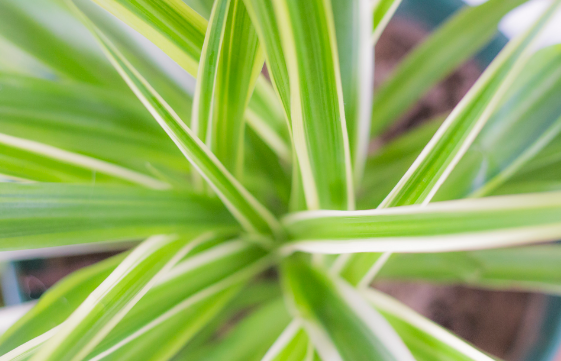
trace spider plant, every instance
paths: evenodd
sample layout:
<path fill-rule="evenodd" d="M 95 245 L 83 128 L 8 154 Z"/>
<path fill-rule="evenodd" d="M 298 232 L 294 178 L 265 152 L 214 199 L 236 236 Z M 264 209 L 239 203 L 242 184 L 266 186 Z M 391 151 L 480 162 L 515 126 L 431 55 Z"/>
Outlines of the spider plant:
<path fill-rule="evenodd" d="M 0 0 L 0 174 L 0 255 L 6 260 L 123 248 L 127 251 L 70 275 L 48 291 L 33 308 L 0 337 L 0 360 L 155 360 L 490 360 L 494 359 L 390 297 L 370 287 L 374 278 L 463 284 L 496 289 L 514 289 L 561 294 L 561 246 L 550 242 L 561 238 L 561 45 L 535 48 L 540 33 L 561 3 L 555 0 L 533 26 L 507 44 L 451 113 L 423 124 L 369 152 L 369 147 L 433 86 L 477 52 L 494 36 L 500 19 L 525 0 L 491 0 L 479 6 L 463 8 L 412 51 L 381 86 L 373 93 L 373 47 L 398 6 L 399 0 L 44 0 L 38 1 Z"/>

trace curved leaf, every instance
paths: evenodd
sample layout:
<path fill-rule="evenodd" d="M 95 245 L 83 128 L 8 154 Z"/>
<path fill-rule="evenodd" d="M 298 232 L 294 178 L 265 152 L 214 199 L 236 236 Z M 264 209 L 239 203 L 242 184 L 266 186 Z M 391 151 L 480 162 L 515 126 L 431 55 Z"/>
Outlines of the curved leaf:
<path fill-rule="evenodd" d="M 162 278 L 135 306 L 87 358 L 96 359 L 137 360 L 141 354 L 144 359 L 161 361 L 170 357 L 188 340 L 192 338 L 222 307 L 233 296 L 240 285 L 270 265 L 271 259 L 263 259 L 264 251 L 241 241 L 230 241 L 205 249 L 202 245 L 192 251 L 193 255 L 187 257 Z M 49 312 L 51 305 L 55 306 L 60 303 L 73 310 L 78 307 L 87 294 L 76 298 L 69 299 L 70 303 L 66 302 L 64 298 L 56 298 L 59 288 L 55 286 L 52 297 L 39 301 L 40 309 L 30 318 L 21 323 L 14 331 L 8 346 L 32 337 L 27 331 L 37 327 L 34 321 L 38 317 L 48 320 L 49 324 L 40 326 L 35 332 L 39 333 L 64 320 L 67 316 L 53 315 Z M 34 353 L 35 349 L 25 345 L 18 347 L 5 356 L 10 360 L 15 356 Z M 76 286 L 95 287 L 102 281 L 101 275 L 93 280 L 85 279 Z M 53 335 L 50 331 L 29 342 L 42 343 Z M 169 332 L 176 333 L 174 338 L 165 337 Z M 224 237 L 219 237 L 211 242 L 222 241 Z"/>
<path fill-rule="evenodd" d="M 383 31 L 395 13 L 400 4 L 402 0 L 378 0 L 374 2 L 374 7 L 372 19 L 372 27 L 373 31 L 371 41 L 374 44 L 376 44 L 380 37 Z"/>

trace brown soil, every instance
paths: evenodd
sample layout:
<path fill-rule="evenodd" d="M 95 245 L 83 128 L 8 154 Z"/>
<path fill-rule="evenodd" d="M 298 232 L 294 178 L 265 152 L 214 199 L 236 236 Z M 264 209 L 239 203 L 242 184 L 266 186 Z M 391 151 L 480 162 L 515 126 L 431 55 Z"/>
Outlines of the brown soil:
<path fill-rule="evenodd" d="M 509 361 L 519 361 L 533 342 L 545 309 L 545 296 L 530 293 L 489 291 L 457 286 L 449 287 L 415 283 L 384 283 L 375 283 L 375 287 L 397 298 L 414 309 L 489 353 Z M 444 80 L 433 89 L 383 136 L 383 141 L 390 139 L 410 128 L 436 116 L 451 111 L 477 79 L 481 71 L 475 62 L 470 61 Z M 402 57 L 426 36 L 427 31 L 418 25 L 405 20 L 395 19 L 389 25 L 376 46 L 376 62 L 375 85 L 379 85 L 388 76 Z"/>

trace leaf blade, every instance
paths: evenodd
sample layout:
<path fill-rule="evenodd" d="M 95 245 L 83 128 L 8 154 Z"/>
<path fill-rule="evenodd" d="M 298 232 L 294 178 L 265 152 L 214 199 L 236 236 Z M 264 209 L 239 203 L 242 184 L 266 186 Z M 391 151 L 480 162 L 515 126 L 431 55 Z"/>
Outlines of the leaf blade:
<path fill-rule="evenodd" d="M 324 211 L 302 212 L 284 220 L 291 239 L 296 242 L 286 245 L 286 251 L 298 249 L 314 252 L 329 253 L 380 252 L 444 252 L 458 250 L 481 249 L 536 242 L 552 241 L 560 236 L 561 225 L 558 221 L 558 214 L 561 210 L 561 192 L 544 193 L 442 202 L 435 203 L 424 206 L 411 206 L 365 211 Z"/>
<path fill-rule="evenodd" d="M 373 94 L 374 54 L 371 45 L 370 34 L 372 26 L 371 7 L 369 1 L 359 0 L 348 1 L 344 0 L 331 0 L 334 19 L 341 79 L 341 86 L 343 95 L 345 115 L 354 180 L 357 185 L 362 176 L 365 161 L 367 157 L 370 129 L 371 105 L 370 100 Z"/>
<path fill-rule="evenodd" d="M 223 226 L 232 230 L 237 228 L 228 212 L 220 205 L 207 198 L 187 193 L 153 191 L 132 187 L 113 187 L 52 184 L 11 184 L 3 183 L 0 188 L 0 203 L 3 209 L 0 213 L 0 226 L 2 230 L 2 250 L 7 258 L 27 253 L 34 248 L 61 247 L 70 245 L 110 241 L 127 241 L 136 240 L 158 233 L 185 233 Z"/>
<path fill-rule="evenodd" d="M 194 110 L 193 119 L 196 119 L 199 136 L 228 170 L 239 177 L 242 171 L 243 157 L 244 112 L 263 64 L 263 55 L 255 31 L 252 26 L 243 2 L 234 0 L 230 1 L 217 2 L 210 21 L 210 26 L 204 43 L 198 79 L 202 79 L 202 83 L 198 83 L 195 95 L 195 100 L 201 99 Z M 201 114 L 194 113 L 201 110 Z"/>
<path fill-rule="evenodd" d="M 338 61 L 335 49 L 335 36 L 331 9 L 328 2 L 317 0 L 306 2 L 299 2 L 288 0 L 274 3 L 289 74 L 291 102 L 291 117 L 293 138 L 303 180 L 306 201 L 309 209 L 329 208 L 346 209 L 354 207 L 354 197 L 352 189 L 350 154 L 347 136 L 340 78 L 338 71 Z"/>
<path fill-rule="evenodd" d="M 444 284 L 464 284 L 494 290 L 516 290 L 555 294 L 560 294 L 561 290 L 558 268 L 558 260 L 560 249 L 559 245 L 538 245 L 534 246 L 489 250 L 431 254 L 396 254 L 387 263 L 377 276 L 381 279 L 390 280 L 405 280 L 422 279 L 431 283 Z M 444 267 L 448 272 L 443 272 Z"/>

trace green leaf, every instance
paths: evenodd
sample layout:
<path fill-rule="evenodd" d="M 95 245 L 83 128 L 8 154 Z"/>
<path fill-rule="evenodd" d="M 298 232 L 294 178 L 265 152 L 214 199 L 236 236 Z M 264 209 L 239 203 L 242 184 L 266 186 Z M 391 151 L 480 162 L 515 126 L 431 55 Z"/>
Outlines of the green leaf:
<path fill-rule="evenodd" d="M 54 70 L 57 75 L 64 77 L 99 85 L 106 85 L 118 88 L 124 89 L 123 83 L 99 50 L 90 34 L 70 13 L 59 1 L 45 1 L 35 4 L 26 1 L 6 0 L 0 4 L 0 35 L 33 57 Z"/>
<path fill-rule="evenodd" d="M 557 100 L 561 93 L 560 80 L 561 73 L 554 64 L 559 62 L 559 46 L 553 46 L 535 53 L 505 97 L 502 105 L 493 115 L 436 195 L 435 200 L 461 198 L 466 196 L 477 197 L 490 193 L 498 187 L 498 194 L 513 193 L 513 188 L 501 190 L 501 184 L 508 180 L 515 173 L 526 168 L 533 169 L 533 157 L 561 131 L 560 116 L 561 112 Z M 396 179 L 396 173 L 412 162 L 411 157 L 420 151 L 420 143 L 427 140 L 430 130 L 425 133 L 421 128 L 419 136 L 414 133 L 405 136 L 371 159 L 365 181 L 366 187 L 366 208 L 375 206 L 382 193 L 387 187 L 387 183 L 382 183 L 385 177 L 390 177 L 390 182 Z M 351 278 L 355 282 L 359 281 L 356 276 L 350 276 L 349 272 L 356 273 L 359 268 L 366 275 L 370 266 L 378 259 L 377 255 L 360 254 L 352 257 L 343 269 L 343 274 Z M 533 183 L 515 192 L 519 193 L 539 191 L 538 185 Z M 539 172 L 531 172 L 533 179 L 546 180 L 544 174 Z M 544 190 L 561 189 L 548 187 Z M 384 178 L 374 177 L 380 173 Z M 528 96 L 530 89 L 533 96 Z"/>
<path fill-rule="evenodd" d="M 224 328 L 240 321 L 239 318 L 240 314 L 254 311 L 263 306 L 281 298 L 281 290 L 277 281 L 272 279 L 262 279 L 249 282 L 246 287 L 235 296 L 222 311 L 215 316 L 213 320 L 209 323 L 195 335 L 181 351 L 177 353 L 174 359 L 202 357 L 208 352 L 221 344 L 222 338 L 226 337 L 230 334 L 229 332 L 223 333 Z M 259 350 L 263 349 L 261 356 L 265 353 L 264 347 L 266 346 L 257 341 Z M 276 335 L 269 336 L 274 338 L 286 324 L 277 326 L 279 329 Z M 285 311 L 286 318 L 288 319 L 288 313 Z M 273 324 L 271 321 L 271 328 L 274 329 Z M 282 315 L 278 314 L 280 320 Z M 248 343 L 248 348 L 252 347 Z M 266 344 L 272 343 L 272 340 Z"/>
<path fill-rule="evenodd" d="M 131 252 L 117 267 L 60 326 L 54 336 L 41 347 L 32 359 L 36 361 L 49 360 L 84 360 L 93 349 L 116 325 L 146 293 L 155 283 L 159 278 L 167 272 L 200 242 L 208 239 L 187 241 L 175 236 L 155 236 L 142 243 Z"/>
<path fill-rule="evenodd" d="M 289 77 L 284 52 L 281 41 L 281 36 L 274 10 L 273 0 L 244 0 L 248 12 L 259 38 L 260 42 L 264 49 L 267 67 L 273 86 L 277 93 L 281 101 L 290 129 L 290 90 Z"/>
<path fill-rule="evenodd" d="M 3 148 L 8 148 L 10 154 L 6 157 L 9 163 L 4 165 L 7 174 L 13 176 L 22 176 L 27 180 L 44 180 L 43 169 L 47 164 L 40 164 L 44 160 L 54 166 L 55 171 L 51 173 L 47 170 L 47 177 L 55 175 L 58 170 L 64 180 L 78 180 L 85 183 L 96 183 L 96 172 L 101 173 L 100 181 L 104 184 L 107 175 L 114 183 L 123 183 L 112 179 L 113 178 L 154 189 L 169 189 L 170 185 L 153 177 L 118 166 L 101 160 L 70 152 L 44 144 L 0 133 L 0 142 Z M 20 169 L 24 160 L 31 163 L 32 167 L 24 170 Z M 19 154 L 23 158 L 13 159 Z"/>
<path fill-rule="evenodd" d="M 280 232 L 278 221 L 231 175 L 212 153 L 185 124 L 169 106 L 127 61 L 99 30 L 94 27 L 92 29 L 96 34 L 106 53 L 127 83 L 182 152 L 195 168 L 211 186 L 234 216 L 248 231 L 263 233 L 276 233 Z"/>
<path fill-rule="evenodd" d="M 302 261 L 291 259 L 282 263 L 282 274 L 283 282 L 288 293 L 290 303 L 293 308 L 293 313 L 302 320 L 303 326 L 322 359 L 345 360 L 413 360 L 411 354 L 391 327 L 352 287 L 342 281 L 333 279 Z"/>
<path fill-rule="evenodd" d="M 241 177 L 243 164 L 244 112 L 255 87 L 257 79 L 263 67 L 264 57 L 258 38 L 244 4 L 242 0 L 230 0 L 231 2 L 219 60 L 216 81 L 216 88 L 212 123 L 213 127 L 210 147 L 218 158 L 230 172 Z"/>
<path fill-rule="evenodd" d="M 130 313 L 99 346 L 90 356 L 91 359 L 128 360 L 137 360 L 141 358 L 152 361 L 167 360 L 175 354 L 207 324 L 239 291 L 248 281 L 272 265 L 272 258 L 266 256 L 264 251 L 243 241 L 224 243 L 181 263 L 133 308 Z M 175 336 L 170 338 L 170 333 Z"/>
<path fill-rule="evenodd" d="M 23 185 L 2 183 L 0 187 L 0 203 L 3 209 L 0 213 L 1 249 L 9 257 L 26 254 L 33 251 L 18 251 L 96 242 L 137 240 L 154 234 L 179 232 L 184 233 L 198 232 L 209 228 L 236 229 L 236 224 L 223 206 L 207 197 L 184 193 L 145 190 L 132 187 L 115 187 L 44 184 L 27 184 Z"/>
<path fill-rule="evenodd" d="M 363 177 L 361 181 L 361 186 L 357 193 L 357 209 L 372 209 L 378 206 L 410 167 L 421 152 L 424 147 L 434 135 L 443 122 L 444 117 L 437 117 L 426 122 L 393 139 L 378 150 L 371 156 L 367 160 Z"/>
<path fill-rule="evenodd" d="M 245 114 L 247 124 L 259 135 L 278 156 L 282 160 L 287 163 L 291 163 L 291 142 L 289 129 L 282 107 L 277 100 L 277 96 L 269 83 L 262 77 L 258 77 L 256 82 L 254 91 Z"/>
<path fill-rule="evenodd" d="M 542 29 L 547 23 L 561 2 L 556 0 L 534 24 L 529 30 L 509 43 L 495 59 L 445 121 L 436 134 L 427 145 L 411 167 L 392 191 L 382 203 L 380 207 L 387 207 L 412 204 L 425 204 L 429 202 L 455 166 L 467 150 L 481 129 L 498 106 L 509 88 L 522 69 L 531 54 L 533 44 Z"/>
<path fill-rule="evenodd" d="M 501 103 L 510 101 L 508 91 L 514 81 L 525 65 L 534 40 L 551 15 L 561 2 L 555 2 L 527 33 L 508 44 L 447 119 L 396 186 L 378 207 L 387 207 L 412 204 L 427 204 L 435 195 L 478 134 Z M 512 161 L 514 169 L 537 151 L 531 148 L 540 149 L 557 131 L 554 123 L 551 130 L 540 137 L 530 149 L 523 149 L 520 159 Z M 509 124 L 514 118 L 515 126 L 517 119 L 507 113 L 504 118 L 500 119 L 503 114 L 499 111 L 497 122 L 489 128 L 487 138 L 496 138 L 496 124 Z M 389 255 L 387 255 L 378 263 L 374 263 L 361 282 L 368 284 Z M 361 263 L 367 262 L 367 258 L 378 261 L 378 256 L 363 255 L 350 258 L 347 263 L 356 264 L 356 258 L 361 258 Z M 468 179 L 467 175 L 461 175 L 460 180 Z M 512 134 L 505 139 L 512 140 Z M 510 150 L 512 146 L 503 147 Z M 467 158 L 467 162 L 474 161 L 471 159 Z M 479 179 L 483 176 L 475 175 Z M 546 115 L 545 122 L 549 120 Z M 525 134 L 531 133 L 525 130 Z M 499 176 L 498 182 L 502 181 Z"/>
<path fill-rule="evenodd" d="M 557 190 L 561 190 L 561 184 L 559 181 L 561 175 L 560 171 L 561 157 L 561 135 L 557 135 L 553 140 L 519 170 L 504 184 L 500 186 L 491 193 L 496 194 L 512 194 L 534 192 L 541 192 Z"/>
<path fill-rule="evenodd" d="M 192 111 L 192 101 L 195 79 L 176 63 L 154 44 L 142 36 L 118 19 L 90 0 L 75 1 L 79 7 L 125 56 L 133 65 L 180 116 L 183 119 L 190 119 Z M 133 92 L 129 93 L 144 114 L 148 113 L 134 96 Z M 150 125 L 157 127 L 151 120 Z"/>
<path fill-rule="evenodd" d="M 181 0 L 165 0 L 161 1 L 143 0 L 132 3 L 125 0 L 94 0 L 98 4 L 137 31 L 160 48 L 172 59 L 190 74 L 196 76 L 207 28 L 207 21 Z M 268 129 L 275 130 L 281 125 L 285 124 L 284 115 L 277 99 L 268 95 L 268 93 L 274 93 L 268 83 L 261 76 L 254 95 L 249 103 L 249 108 L 255 117 L 259 117 L 262 124 L 268 125 Z M 283 139 L 283 133 L 277 134 Z M 262 102 L 266 102 L 264 108 Z"/>
<path fill-rule="evenodd" d="M 244 171 L 244 175 L 242 182 L 257 198 L 261 202 L 274 212 L 275 215 L 281 215 L 286 213 L 291 191 L 291 180 L 288 168 L 276 155 L 251 128 L 246 128 L 246 155 Z"/>
<path fill-rule="evenodd" d="M 377 276 L 381 279 L 400 281 L 410 281 L 414 280 L 445 284 L 461 284 L 492 289 L 525 291 L 557 294 L 561 294 L 561 277 L 559 261 L 561 250 L 560 245 L 539 245 L 535 246 L 464 252 L 458 252 L 427 254 L 394 254 Z"/>
<path fill-rule="evenodd" d="M 112 91 L 100 90 L 91 86 L 69 82 L 63 84 L 29 77 L 0 73 L 0 122 L 2 130 L 1 143 L 19 153 L 27 153 L 28 162 L 40 172 L 39 177 L 49 176 L 39 170 L 45 166 L 33 158 L 47 158 L 53 165 L 53 172 L 66 168 L 65 172 L 74 178 L 84 178 L 85 170 L 89 171 L 88 182 L 92 179 L 91 171 L 97 172 L 154 188 L 165 188 L 169 185 L 148 175 L 147 162 L 154 167 L 176 173 L 185 172 L 186 162 L 161 129 L 157 127 L 136 99 Z M 37 179 L 33 169 L 22 169 L 6 164 L 4 172 L 24 178 Z M 6 152 L 5 157 L 16 163 L 15 155 Z"/>
<path fill-rule="evenodd" d="M 284 222 L 292 242 L 285 246 L 285 251 L 298 250 L 322 253 L 391 252 L 440 252 L 503 247 L 512 245 L 555 240 L 561 236 L 561 225 L 559 218 L 561 211 L 561 192 L 543 193 L 430 203 L 426 206 L 406 206 L 393 208 L 362 211 L 312 211 L 297 213 L 286 218 Z"/>
<path fill-rule="evenodd" d="M 302 360 L 302 361 L 306 360 L 310 344 L 310 341 L 304 329 L 301 328 L 299 321 L 293 320 L 284 330 L 261 360 L 264 361 Z"/>
<path fill-rule="evenodd" d="M 125 0 L 93 0 L 99 5 L 129 25 L 150 40 L 159 47 L 190 74 L 196 76 L 199 61 L 206 31 L 207 21 L 184 3 L 180 0 L 143 0 L 132 2 Z"/>
<path fill-rule="evenodd" d="M 3 180 L 7 179 L 20 182 L 38 181 L 45 182 L 62 182 L 90 184 L 94 182 L 98 184 L 132 184 L 121 178 L 123 174 L 133 177 L 126 177 L 138 185 L 139 175 L 141 180 L 140 184 L 150 187 L 165 188 L 170 186 L 165 183 L 115 166 L 94 159 L 94 165 L 102 165 L 95 170 L 91 170 L 91 160 L 87 157 L 79 157 L 80 162 L 71 165 L 70 159 L 76 159 L 76 154 L 51 147 L 38 143 L 30 143 L 26 140 L 12 137 L 5 138 L 5 134 L 0 134 L 0 173 Z M 25 145 L 36 145 L 30 149 L 36 148 L 44 150 L 45 148 L 63 156 L 62 159 L 54 159 L 48 154 L 21 149 Z M 103 173 L 96 173 L 101 169 L 120 176 L 116 177 L 108 176 Z M 11 145 L 2 144 L 2 139 L 10 141 Z M 11 144 L 20 145 L 14 148 Z M 110 172 L 114 169 L 118 172 Z M 69 162 L 64 161 L 67 158 Z"/>
<path fill-rule="evenodd" d="M 289 322 L 290 318 L 282 299 L 278 298 L 274 300 L 266 303 L 261 306 L 234 326 L 234 329 L 229 332 L 224 336 L 215 341 L 208 344 L 194 352 L 183 352 L 174 358 L 174 361 L 190 360 L 201 361 L 221 360 L 238 361 L 259 361 L 265 353 L 268 345 L 272 344 L 275 339 Z M 190 345 L 187 345 L 186 351 L 190 350 Z"/>
<path fill-rule="evenodd" d="M 214 101 L 216 89 L 215 88 L 218 84 L 216 77 L 219 67 L 219 63 L 224 35 L 227 24 L 227 16 L 229 12 L 230 4 L 230 0 L 217 0 L 213 7 L 204 42 L 201 54 L 201 63 L 198 69 L 196 88 L 194 96 L 193 113 L 191 120 L 191 128 L 198 137 L 208 145 L 212 138 Z"/>
<path fill-rule="evenodd" d="M 417 361 L 493 361 L 494 359 L 488 356 L 442 327 L 418 314 L 406 306 L 386 295 L 378 291 L 371 289 L 361 291 L 361 293 L 388 321 L 396 331 L 410 350 Z"/>
<path fill-rule="evenodd" d="M 148 332 L 139 336 L 134 331 L 130 334 L 132 341 L 123 345 L 118 344 L 100 353 L 91 355 L 91 361 L 105 360 L 145 360 L 158 361 L 171 359 L 177 351 L 228 303 L 240 290 L 239 285 L 235 285 L 207 297 L 202 301 L 194 303 L 187 308 L 179 311 L 170 318 L 164 313 L 165 323 L 155 325 L 149 324 L 140 330 Z M 131 338 L 124 338 L 123 341 L 129 341 Z M 170 340 L 170 335 L 174 336 Z"/>
<path fill-rule="evenodd" d="M 379 39 L 381 34 L 395 13 L 400 4 L 401 4 L 402 0 L 379 0 L 375 2 L 374 7 L 372 19 L 372 33 L 371 42 L 375 45 Z"/>
<path fill-rule="evenodd" d="M 561 106 L 558 100 L 561 95 L 561 71 L 558 66 L 561 61 L 561 46 L 557 45 L 541 50 L 533 56 L 509 91 L 503 104 L 491 118 L 441 188 L 435 197 L 436 200 L 468 197 L 480 197 L 490 193 L 506 181 L 527 164 L 533 163 L 532 159 L 558 135 L 561 130 Z"/>
<path fill-rule="evenodd" d="M 370 14 L 370 2 L 366 0 L 331 0 L 333 12 L 336 36 L 345 114 L 350 151 L 354 174 L 355 184 L 361 179 L 368 151 L 371 113 L 371 99 L 373 92 L 374 53 L 371 44 L 370 35 L 372 27 L 372 18 Z"/>
<path fill-rule="evenodd" d="M 352 183 L 349 147 L 346 127 L 341 84 L 332 11 L 329 3 L 322 0 L 302 1 L 287 0 L 274 3 L 289 74 L 291 90 L 291 118 L 294 143 L 302 176 L 307 205 L 309 209 L 348 209 L 354 207 L 354 197 Z"/>
<path fill-rule="evenodd" d="M 190 7 L 194 9 L 198 13 L 206 19 L 209 19 L 212 9 L 214 1 L 215 0 L 184 0 L 185 3 Z"/>
<path fill-rule="evenodd" d="M 3 38 L 0 38 L 0 51 L 3 55 L 0 59 L 0 71 L 23 75 L 31 75 L 44 78 L 52 78 L 56 76 L 51 69 L 37 59 Z"/>
<path fill-rule="evenodd" d="M 265 58 L 268 72 L 277 95 L 281 101 L 285 116 L 287 126 L 280 128 L 281 122 L 276 121 L 275 126 L 276 134 L 283 135 L 286 129 L 290 130 L 290 140 L 292 136 L 291 106 L 289 76 L 284 52 L 281 41 L 281 36 L 272 0 L 244 0 L 244 1 L 265 53 Z M 291 144 L 277 147 L 279 149 L 276 152 L 284 162 L 288 163 L 292 162 L 292 188 L 290 205 L 292 209 L 297 210 L 305 209 L 305 201 L 303 193 L 298 161 L 294 153 L 292 141 L 285 141 L 285 144 Z M 266 92 L 258 92 L 260 83 L 258 80 L 256 91 L 252 97 L 252 101 L 259 99 L 259 94 Z M 252 117 L 248 116 L 248 121 L 251 126 Z M 272 116 L 263 116 L 264 119 L 272 119 Z M 282 144 L 276 140 L 275 144 Z M 252 112 L 246 112 L 247 116 Z M 292 151 L 292 158 L 289 156 Z M 274 132 L 268 132 L 270 135 Z M 274 103 L 270 101 L 267 103 Z M 256 126 L 254 129 L 258 130 Z"/>
<path fill-rule="evenodd" d="M 472 56 L 490 40 L 495 35 L 499 21 L 510 11 L 527 0 L 491 0 L 475 7 L 467 7 L 460 11 L 427 38 L 427 40 L 409 54 L 398 66 L 388 80 L 383 83 L 374 95 L 371 136 L 376 136 L 382 133 L 386 127 L 406 112 L 424 93 L 454 70 L 458 66 Z M 477 26 L 472 25 L 477 22 Z"/>
<path fill-rule="evenodd" d="M 195 95 L 195 106 L 193 112 L 193 126 L 199 136 L 228 170 L 239 177 L 242 171 L 243 158 L 244 112 L 263 64 L 263 57 L 256 34 L 242 0 L 225 0 L 216 2 L 203 48 L 198 77 L 202 81 L 197 83 Z"/>

